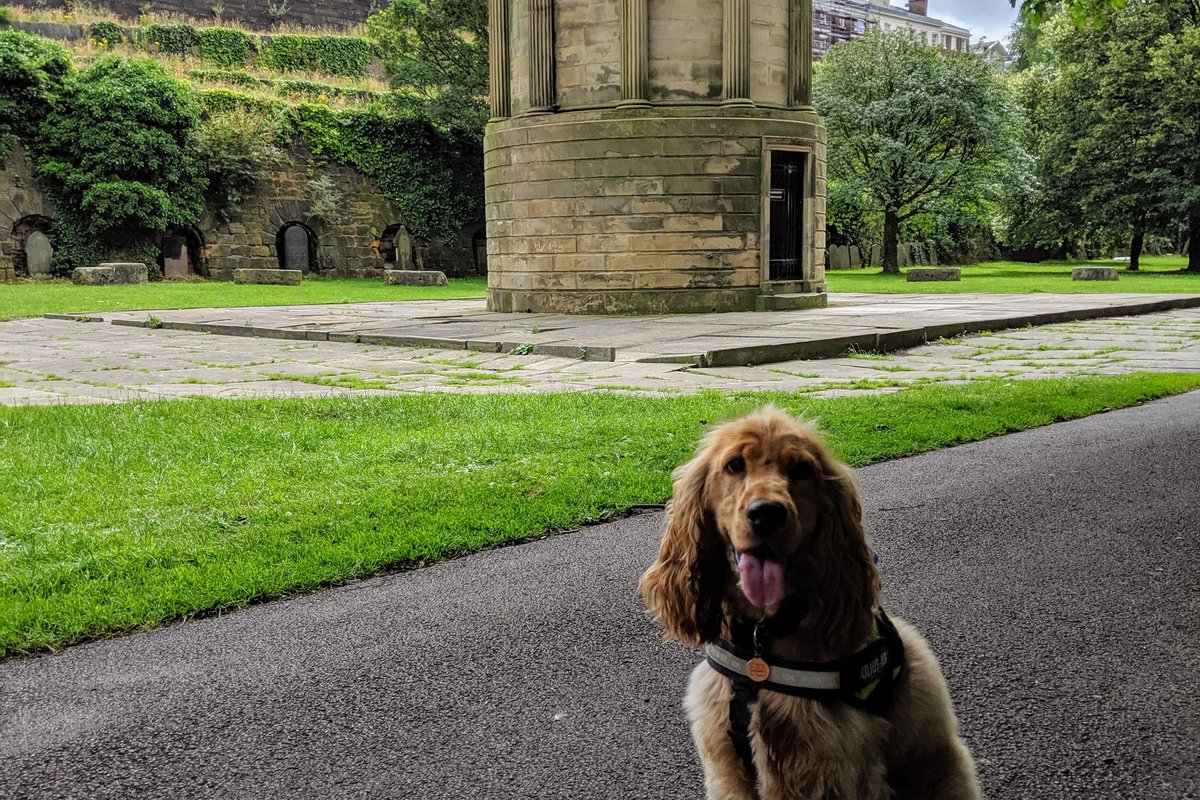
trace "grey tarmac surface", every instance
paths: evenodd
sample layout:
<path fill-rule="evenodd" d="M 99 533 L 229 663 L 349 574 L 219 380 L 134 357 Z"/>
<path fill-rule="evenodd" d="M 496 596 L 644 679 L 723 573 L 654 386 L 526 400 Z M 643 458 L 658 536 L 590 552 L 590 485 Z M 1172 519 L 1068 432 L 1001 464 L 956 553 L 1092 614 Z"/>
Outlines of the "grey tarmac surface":
<path fill-rule="evenodd" d="M 697 798 L 702 784 L 678 702 L 695 655 L 676 644 L 664 644 L 636 597 L 637 578 L 655 554 L 663 515 L 656 513 L 212 618 L 0 664 L 0 798 Z M 1195 799 L 1199 740 L 1197 698 L 1200 523 L 1200 391 L 1145 406 L 866 468 L 859 473 L 870 529 L 882 559 L 886 608 L 920 626 L 938 652 L 989 798 Z"/>

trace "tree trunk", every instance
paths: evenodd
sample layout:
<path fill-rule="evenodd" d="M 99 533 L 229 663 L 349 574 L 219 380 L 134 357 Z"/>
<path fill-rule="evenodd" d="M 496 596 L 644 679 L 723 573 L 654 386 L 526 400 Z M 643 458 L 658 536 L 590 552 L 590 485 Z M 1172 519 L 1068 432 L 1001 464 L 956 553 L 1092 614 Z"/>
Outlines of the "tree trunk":
<path fill-rule="evenodd" d="M 1193 273 L 1200 273 L 1200 203 L 1192 206 L 1189 213 L 1189 262 L 1186 271 Z"/>
<path fill-rule="evenodd" d="M 889 274 L 900 274 L 898 254 L 899 240 L 899 217 L 896 211 L 887 208 L 885 215 L 882 252 L 883 258 L 883 272 Z"/>
<path fill-rule="evenodd" d="M 1140 262 L 1140 258 L 1143 251 L 1145 234 L 1144 226 L 1139 223 L 1135 225 L 1130 248 L 1130 258 L 1128 271 L 1135 272 L 1139 270 Z"/>

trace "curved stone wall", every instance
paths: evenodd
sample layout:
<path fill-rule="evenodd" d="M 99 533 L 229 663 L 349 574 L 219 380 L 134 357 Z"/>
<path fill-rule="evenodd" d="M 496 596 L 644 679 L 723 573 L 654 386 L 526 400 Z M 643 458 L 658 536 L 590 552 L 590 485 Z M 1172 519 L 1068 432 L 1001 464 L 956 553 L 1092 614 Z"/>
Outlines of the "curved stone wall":
<path fill-rule="evenodd" d="M 814 258 L 824 250 L 825 181 L 824 127 L 812 112 L 735 112 L 712 108 L 657 108 L 563 113 L 493 123 L 484 144 L 487 182 L 489 306 L 495 310 L 582 313 L 709 311 L 752 310 L 768 276 L 764 275 L 764 152 L 781 146 L 810 154 L 811 162 L 807 226 Z M 813 261 L 804 291 L 824 291 L 824 263 Z"/>
<path fill-rule="evenodd" d="M 758 307 L 782 307 L 776 296 L 824 293 L 825 132 L 811 105 L 812 5 L 804 0 L 489 0 L 491 120 L 484 138 L 488 233 L 489 307 L 497 310 L 601 313 L 752 310 Z M 822 304 L 821 297 L 793 299 L 795 303 Z"/>

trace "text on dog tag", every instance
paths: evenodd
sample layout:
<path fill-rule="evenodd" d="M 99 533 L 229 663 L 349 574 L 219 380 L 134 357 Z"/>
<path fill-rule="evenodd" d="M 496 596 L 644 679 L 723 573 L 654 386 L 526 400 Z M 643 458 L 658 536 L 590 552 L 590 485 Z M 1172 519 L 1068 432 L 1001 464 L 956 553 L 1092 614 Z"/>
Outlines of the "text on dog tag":
<path fill-rule="evenodd" d="M 770 675 L 770 667 L 763 659 L 756 657 L 747 662 L 747 676 L 752 680 L 756 682 L 764 682 Z"/>

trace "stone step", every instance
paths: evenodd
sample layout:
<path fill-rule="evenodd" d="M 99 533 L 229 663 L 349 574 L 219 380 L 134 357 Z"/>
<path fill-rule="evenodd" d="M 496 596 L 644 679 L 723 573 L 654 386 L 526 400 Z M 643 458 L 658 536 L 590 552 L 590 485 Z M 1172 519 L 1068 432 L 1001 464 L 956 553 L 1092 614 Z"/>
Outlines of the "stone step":
<path fill-rule="evenodd" d="M 757 297 L 756 307 L 757 311 L 779 311 L 824 308 L 828 305 L 828 295 L 824 293 L 786 293 L 782 294 L 762 294 Z"/>

